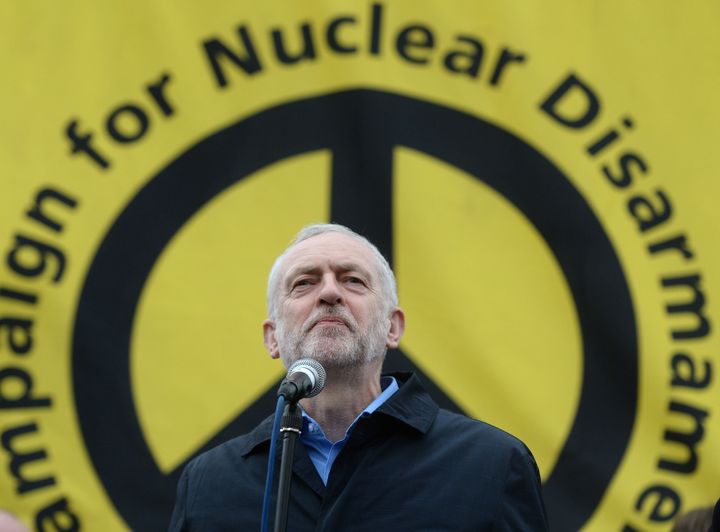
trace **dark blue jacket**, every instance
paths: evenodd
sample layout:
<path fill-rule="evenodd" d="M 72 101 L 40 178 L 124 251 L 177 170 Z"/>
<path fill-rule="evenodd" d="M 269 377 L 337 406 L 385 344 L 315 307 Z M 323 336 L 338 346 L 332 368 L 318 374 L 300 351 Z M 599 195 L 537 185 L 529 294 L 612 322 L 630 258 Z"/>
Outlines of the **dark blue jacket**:
<path fill-rule="evenodd" d="M 301 443 L 296 444 L 288 525 L 288 532 L 317 531 L 543 531 L 548 529 L 537 467 L 531 453 L 520 440 L 490 425 L 440 409 L 425 392 L 416 376 L 398 374 L 400 389 L 372 415 L 360 419 L 333 465 L 326 487 L 322 482 Z M 170 527 L 170 531 L 259 531 L 262 502 L 272 419 L 268 418 L 250 433 L 227 442 L 197 457 L 188 464 L 179 482 L 177 500 Z M 270 531 L 274 514 L 270 515 Z"/>

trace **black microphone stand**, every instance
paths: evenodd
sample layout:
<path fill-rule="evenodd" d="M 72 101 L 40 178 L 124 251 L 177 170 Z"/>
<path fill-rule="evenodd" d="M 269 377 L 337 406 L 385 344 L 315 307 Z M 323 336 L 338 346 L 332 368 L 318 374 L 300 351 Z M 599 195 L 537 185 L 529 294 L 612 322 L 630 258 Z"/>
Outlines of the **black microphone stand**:
<path fill-rule="evenodd" d="M 302 427 L 302 417 L 297 404 L 297 400 L 290 400 L 285 404 L 280 432 L 283 436 L 282 454 L 279 478 L 278 496 L 276 510 L 274 532 L 285 532 L 287 527 L 288 511 L 290 496 L 291 478 L 295 444 Z"/>

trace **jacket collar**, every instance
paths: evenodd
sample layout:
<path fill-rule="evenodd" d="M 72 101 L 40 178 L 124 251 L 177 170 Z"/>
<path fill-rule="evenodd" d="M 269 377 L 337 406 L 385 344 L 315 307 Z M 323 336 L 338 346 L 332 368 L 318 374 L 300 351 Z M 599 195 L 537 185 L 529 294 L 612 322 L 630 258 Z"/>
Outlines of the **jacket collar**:
<path fill-rule="evenodd" d="M 438 412 L 439 408 L 422 386 L 420 379 L 414 373 L 400 372 L 387 374 L 396 378 L 400 386 L 399 390 L 388 399 L 373 415 L 382 414 L 391 417 L 423 434 L 428 432 Z M 273 420 L 273 415 L 264 420 L 252 431 L 244 436 L 239 437 L 237 441 L 239 451 L 242 456 L 246 456 L 263 444 L 269 444 Z"/>
<path fill-rule="evenodd" d="M 404 372 L 389 374 L 395 377 L 400 385 L 400 389 L 383 404 L 377 411 L 394 418 L 424 434 L 428 432 L 438 412 L 439 408 L 424 389 L 420 380 L 414 373 Z"/>

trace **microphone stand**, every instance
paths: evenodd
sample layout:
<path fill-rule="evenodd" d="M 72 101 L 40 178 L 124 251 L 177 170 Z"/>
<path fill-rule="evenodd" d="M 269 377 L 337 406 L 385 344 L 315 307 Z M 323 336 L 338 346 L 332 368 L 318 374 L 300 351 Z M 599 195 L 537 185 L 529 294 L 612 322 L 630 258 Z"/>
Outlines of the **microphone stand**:
<path fill-rule="evenodd" d="M 302 425 L 302 417 L 296 401 L 288 401 L 285 406 L 283 414 L 282 423 L 280 431 L 283 435 L 283 439 L 281 463 L 279 477 L 279 485 L 275 519 L 274 532 L 285 532 L 287 527 L 288 511 L 290 496 L 291 479 L 295 442 L 301 431 Z"/>

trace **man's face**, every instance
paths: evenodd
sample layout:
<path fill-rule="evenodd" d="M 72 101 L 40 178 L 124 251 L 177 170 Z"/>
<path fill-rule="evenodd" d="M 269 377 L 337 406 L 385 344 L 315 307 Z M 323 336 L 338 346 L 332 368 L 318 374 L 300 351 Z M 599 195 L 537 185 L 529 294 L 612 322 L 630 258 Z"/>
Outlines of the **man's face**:
<path fill-rule="evenodd" d="M 362 365 L 383 356 L 387 346 L 395 347 L 392 321 L 385 311 L 377 265 L 371 251 L 352 237 L 338 233 L 326 233 L 309 238 L 292 248 L 284 259 L 280 274 L 276 322 L 266 321 L 264 325 L 266 345 L 274 358 L 281 357 L 286 366 L 301 358 L 313 358 L 328 368 L 341 368 Z"/>

